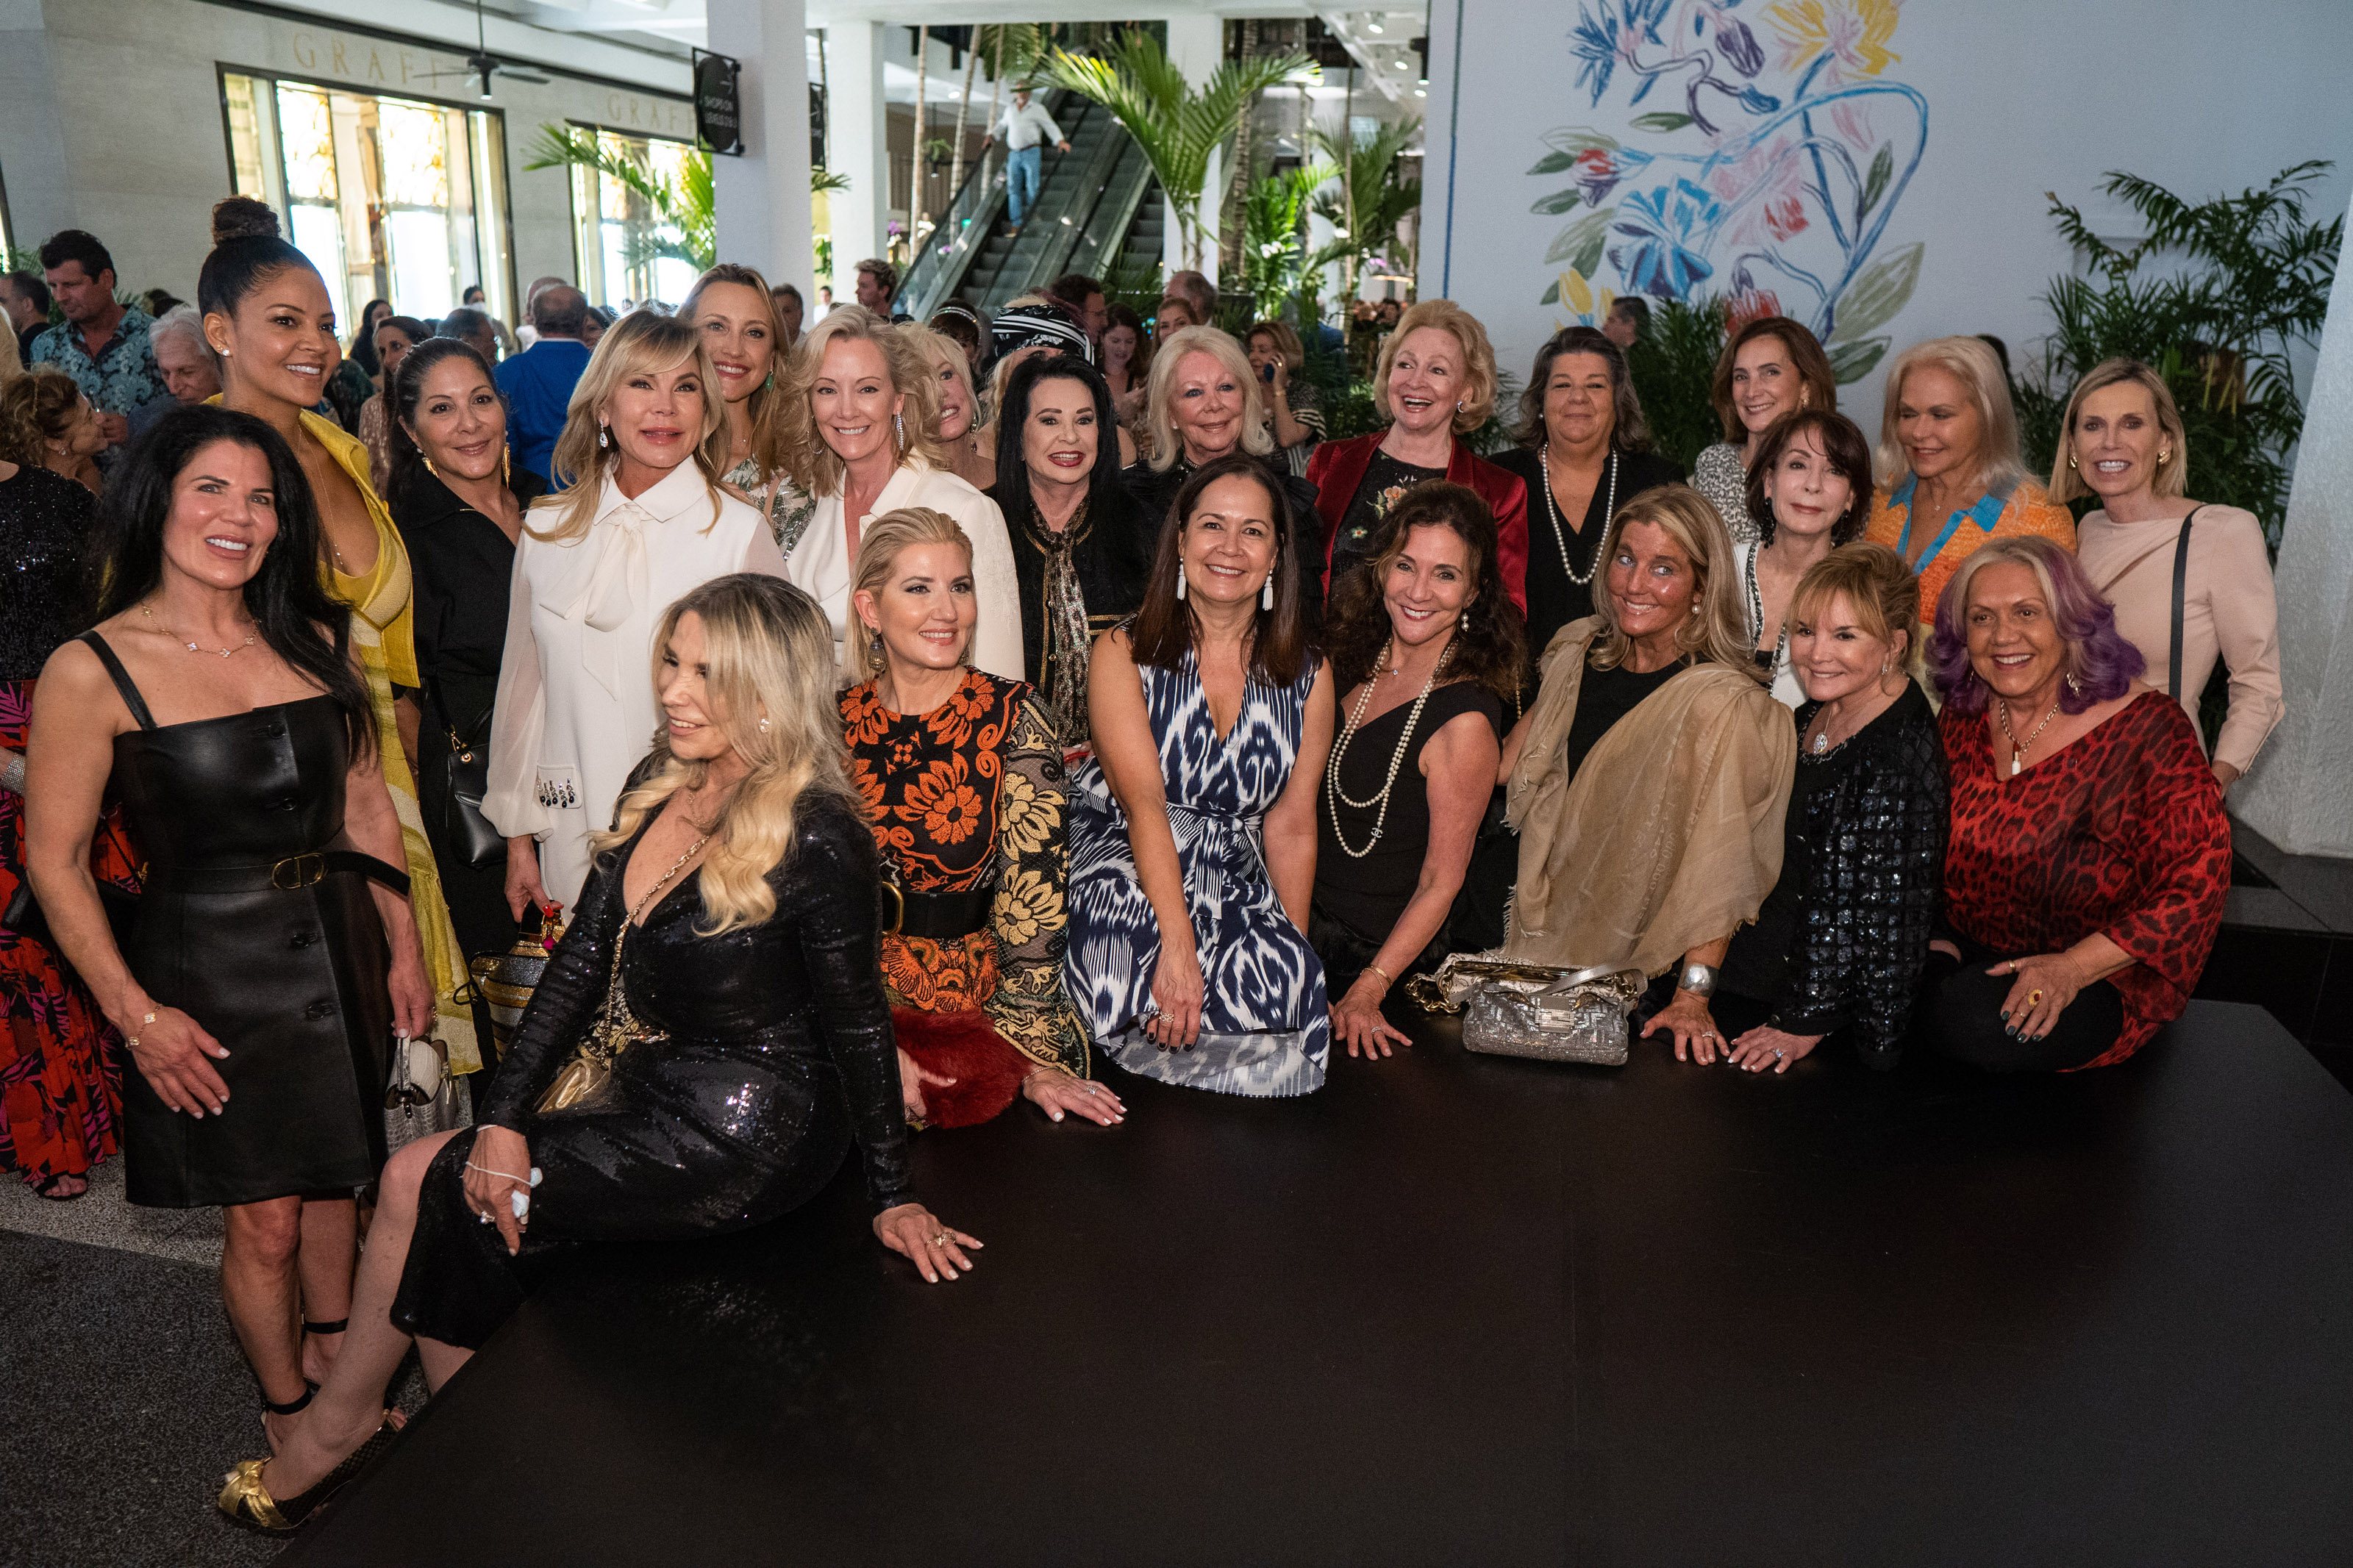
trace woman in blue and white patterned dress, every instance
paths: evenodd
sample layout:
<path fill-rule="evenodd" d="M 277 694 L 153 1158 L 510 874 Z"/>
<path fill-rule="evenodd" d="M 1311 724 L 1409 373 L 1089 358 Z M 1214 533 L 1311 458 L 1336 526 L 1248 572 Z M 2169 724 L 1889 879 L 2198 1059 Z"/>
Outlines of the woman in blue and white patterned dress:
<path fill-rule="evenodd" d="M 1071 776 L 1069 829 L 1071 925 L 1065 961 L 1067 989 L 1103 1052 L 1124 1069 L 1173 1084 L 1259 1097 L 1305 1095 L 1324 1083 L 1330 1022 L 1322 966 L 1306 937 L 1316 852 L 1314 791 L 1332 741 L 1334 701 L 1329 673 L 1309 648 L 1287 502 L 1255 459 L 1239 456 L 1205 466 L 1187 479 L 1174 509 L 1180 526 L 1164 531 L 1143 605 L 1132 621 L 1103 635 L 1092 654 L 1088 703 L 1095 755 Z"/>

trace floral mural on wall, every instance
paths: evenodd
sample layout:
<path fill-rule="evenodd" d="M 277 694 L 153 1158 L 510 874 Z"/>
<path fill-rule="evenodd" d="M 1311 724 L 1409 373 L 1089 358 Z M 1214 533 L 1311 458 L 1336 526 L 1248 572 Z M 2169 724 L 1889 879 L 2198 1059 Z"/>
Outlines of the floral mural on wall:
<path fill-rule="evenodd" d="M 1920 242 L 1880 253 L 1883 238 L 1926 149 L 1929 110 L 1921 92 L 1884 76 L 1902 58 L 1893 48 L 1901 0 L 1583 0 L 1569 40 L 1577 89 L 1639 143 L 1589 124 L 1552 130 L 1531 173 L 1556 185 L 1531 210 L 1568 218 L 1543 257 L 1556 273 L 1539 303 L 1562 306 L 1578 321 L 1596 325 L 1621 293 L 1690 301 L 1723 297 L 1736 321 L 1778 311 L 1805 321 L 1825 343 L 1841 383 L 1865 376 L 1889 351 L 1884 329 L 1911 298 L 1926 250 Z"/>

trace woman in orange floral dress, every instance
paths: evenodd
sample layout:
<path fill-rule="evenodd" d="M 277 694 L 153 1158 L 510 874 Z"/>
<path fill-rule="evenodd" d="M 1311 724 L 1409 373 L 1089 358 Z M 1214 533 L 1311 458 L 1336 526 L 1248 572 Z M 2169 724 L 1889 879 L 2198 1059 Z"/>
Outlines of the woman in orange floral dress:
<path fill-rule="evenodd" d="M 912 507 L 871 521 L 862 531 L 852 602 L 861 630 L 844 659 L 868 676 L 840 699 L 854 786 L 860 792 L 899 909 L 886 909 L 881 963 L 893 1009 L 906 1112 L 916 1125 L 964 1126 L 994 1118 L 1020 1094 L 1058 1121 L 1071 1112 L 1108 1126 L 1124 1116 L 1117 1096 L 1088 1077 L 1088 1041 L 1061 986 L 1067 889 L 1061 745 L 1034 689 L 969 667 L 976 613 L 969 541 L 953 518 Z"/>

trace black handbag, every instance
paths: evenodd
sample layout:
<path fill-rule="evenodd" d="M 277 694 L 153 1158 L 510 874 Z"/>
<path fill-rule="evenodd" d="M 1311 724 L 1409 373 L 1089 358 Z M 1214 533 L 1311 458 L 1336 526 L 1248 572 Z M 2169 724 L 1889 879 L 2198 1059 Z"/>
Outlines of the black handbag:
<path fill-rule="evenodd" d="M 433 792 L 438 820 L 428 823 L 439 840 L 470 866 L 479 868 L 501 862 L 507 851 L 507 841 L 481 813 L 488 788 L 487 733 L 493 715 L 486 712 L 476 726 L 480 732 L 470 740 L 458 733 L 437 690 L 428 687 L 427 695 L 435 712 L 435 720 L 448 744 L 432 763 L 439 771 L 438 789 Z"/>

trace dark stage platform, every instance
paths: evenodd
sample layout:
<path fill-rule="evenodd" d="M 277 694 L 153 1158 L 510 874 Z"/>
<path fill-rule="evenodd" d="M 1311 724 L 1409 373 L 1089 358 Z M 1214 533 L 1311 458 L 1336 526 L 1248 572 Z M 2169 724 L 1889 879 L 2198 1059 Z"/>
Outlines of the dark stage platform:
<path fill-rule="evenodd" d="M 976 1276 L 931 1288 L 873 1244 L 852 1184 L 772 1230 L 697 1247 L 636 1250 L 584 1263 L 545 1289 L 286 1563 L 309 1565 L 1037 1564 L 2308 1564 L 2353 1563 L 2353 1098 L 2260 1010 L 2204 1002 L 2129 1067 L 2060 1080 L 1991 1080 L 1918 1063 L 1886 1079 L 1826 1060 L 1777 1080 L 1679 1065 L 1653 1047 L 1620 1073 L 1470 1058 L 1441 1024 L 1411 1055 L 1376 1066 L 1338 1059 L 1326 1091 L 1303 1102 L 1247 1102 L 1120 1080 L 1134 1113 L 1125 1128 L 1051 1127 L 1029 1115 L 919 1141 L 925 1197 L 990 1246 Z"/>

